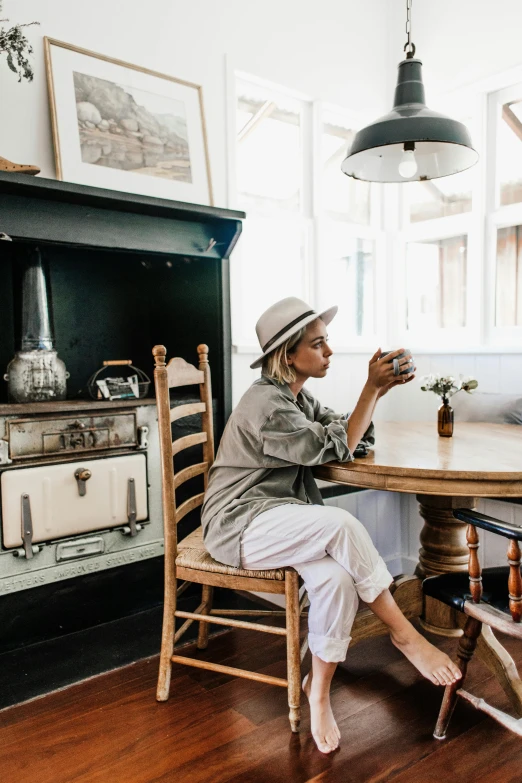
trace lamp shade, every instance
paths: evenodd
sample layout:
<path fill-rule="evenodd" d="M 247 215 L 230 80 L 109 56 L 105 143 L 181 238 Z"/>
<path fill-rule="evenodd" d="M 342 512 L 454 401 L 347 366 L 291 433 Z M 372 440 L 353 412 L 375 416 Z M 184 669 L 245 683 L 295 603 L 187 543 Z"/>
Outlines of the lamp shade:
<path fill-rule="evenodd" d="M 428 180 L 457 173 L 473 166 L 478 161 L 478 154 L 472 146 L 470 135 L 464 124 L 432 110 L 425 105 L 425 96 L 422 78 L 422 61 L 410 58 L 399 63 L 398 81 L 395 93 L 394 107 L 391 112 L 358 131 L 341 168 L 344 173 L 357 179 L 384 183 Z M 405 160 L 405 151 L 414 162 L 412 166 L 401 167 L 403 175 L 398 168 Z"/>

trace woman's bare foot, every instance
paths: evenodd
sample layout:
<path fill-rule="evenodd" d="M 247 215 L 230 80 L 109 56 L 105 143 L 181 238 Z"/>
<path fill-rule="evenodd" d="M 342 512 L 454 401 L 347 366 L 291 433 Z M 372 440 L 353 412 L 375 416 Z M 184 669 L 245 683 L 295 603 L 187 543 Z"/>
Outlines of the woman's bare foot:
<path fill-rule="evenodd" d="M 315 693 L 313 684 L 312 669 L 303 679 L 302 688 L 308 699 L 310 705 L 311 725 L 311 732 L 318 749 L 323 753 L 327 754 L 333 751 L 338 747 L 340 738 L 340 732 L 332 712 L 329 695 Z"/>
<path fill-rule="evenodd" d="M 393 643 L 424 676 L 436 685 L 448 685 L 455 682 L 461 678 L 461 672 L 457 665 L 450 660 L 449 656 L 439 650 L 425 639 L 411 624 L 409 629 L 403 634 L 391 634 L 391 639 Z"/>

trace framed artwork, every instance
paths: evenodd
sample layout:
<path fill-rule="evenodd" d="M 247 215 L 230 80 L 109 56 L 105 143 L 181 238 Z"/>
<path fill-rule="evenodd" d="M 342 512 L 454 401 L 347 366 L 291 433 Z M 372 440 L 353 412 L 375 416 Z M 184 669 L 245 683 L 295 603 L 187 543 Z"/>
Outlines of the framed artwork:
<path fill-rule="evenodd" d="M 83 184 L 206 205 L 213 204 L 201 86 L 45 37 L 45 52 L 55 154 L 57 179 Z"/>

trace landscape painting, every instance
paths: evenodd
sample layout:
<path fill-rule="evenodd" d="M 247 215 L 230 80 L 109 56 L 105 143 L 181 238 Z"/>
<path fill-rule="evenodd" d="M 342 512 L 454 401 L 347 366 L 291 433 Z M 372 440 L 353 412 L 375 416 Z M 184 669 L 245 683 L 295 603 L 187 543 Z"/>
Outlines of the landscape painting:
<path fill-rule="evenodd" d="M 201 86 L 177 77 L 151 70 L 144 65 L 132 64 L 46 37 L 44 41 L 57 179 L 113 191 L 120 191 L 180 202 L 212 206 L 213 201 L 202 91 Z"/>
<path fill-rule="evenodd" d="M 81 73 L 73 72 L 78 127 L 82 161 L 91 164 L 129 171 L 150 176 L 192 182 L 190 155 L 185 105 L 182 101 L 115 83 Z"/>

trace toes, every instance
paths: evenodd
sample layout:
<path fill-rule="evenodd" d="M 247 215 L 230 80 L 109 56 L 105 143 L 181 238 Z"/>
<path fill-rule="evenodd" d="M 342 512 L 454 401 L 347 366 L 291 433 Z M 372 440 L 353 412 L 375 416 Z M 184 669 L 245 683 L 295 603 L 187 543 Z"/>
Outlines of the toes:
<path fill-rule="evenodd" d="M 453 664 L 451 663 L 445 667 L 444 670 L 446 678 L 448 679 L 450 684 L 454 683 L 461 679 L 462 675 L 460 670 Z"/>
<path fill-rule="evenodd" d="M 438 678 L 442 685 L 446 686 L 447 685 L 452 681 L 446 672 L 447 671 L 443 668 L 436 671 L 436 677 Z"/>
<path fill-rule="evenodd" d="M 327 735 L 326 739 L 326 743 L 328 744 L 331 749 L 335 749 L 338 745 L 338 738 L 334 731 L 331 732 L 331 733 Z"/>
<path fill-rule="evenodd" d="M 319 750 L 323 753 L 327 754 L 335 749 L 335 745 L 332 746 L 325 737 L 318 737 L 314 736 L 314 739 Z"/>
<path fill-rule="evenodd" d="M 451 667 L 450 666 L 446 666 L 444 670 L 446 678 L 449 684 L 451 684 L 455 682 L 459 679 L 453 671 Z"/>

